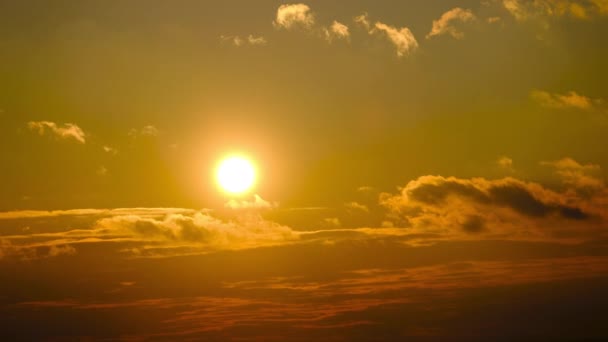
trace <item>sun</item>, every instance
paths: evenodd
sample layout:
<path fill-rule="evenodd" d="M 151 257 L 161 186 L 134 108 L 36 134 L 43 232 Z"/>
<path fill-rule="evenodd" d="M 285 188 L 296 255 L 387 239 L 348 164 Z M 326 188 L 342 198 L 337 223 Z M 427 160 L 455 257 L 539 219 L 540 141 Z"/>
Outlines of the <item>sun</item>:
<path fill-rule="evenodd" d="M 225 191 L 232 194 L 240 194 L 246 192 L 252 188 L 255 183 L 256 177 L 256 171 L 253 163 L 244 157 L 236 156 L 231 156 L 221 161 L 218 166 L 216 175 L 219 186 Z"/>

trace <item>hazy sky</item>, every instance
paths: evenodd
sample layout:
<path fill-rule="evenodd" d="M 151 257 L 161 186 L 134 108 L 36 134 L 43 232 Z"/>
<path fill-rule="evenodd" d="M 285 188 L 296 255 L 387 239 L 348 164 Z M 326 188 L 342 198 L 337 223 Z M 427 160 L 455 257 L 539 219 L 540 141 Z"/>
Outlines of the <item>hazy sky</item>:
<path fill-rule="evenodd" d="M 608 338 L 605 287 L 608 283 L 608 152 L 608 0 L 334 1 L 139 0 L 123 1 L 11 0 L 0 2 L 0 262 L 0 318 L 0 336 L 31 338 L 256 339 L 418 339 Z M 249 193 L 232 197 L 219 189 L 214 174 L 218 161 L 234 153 L 246 155 L 258 166 L 258 182 Z"/>

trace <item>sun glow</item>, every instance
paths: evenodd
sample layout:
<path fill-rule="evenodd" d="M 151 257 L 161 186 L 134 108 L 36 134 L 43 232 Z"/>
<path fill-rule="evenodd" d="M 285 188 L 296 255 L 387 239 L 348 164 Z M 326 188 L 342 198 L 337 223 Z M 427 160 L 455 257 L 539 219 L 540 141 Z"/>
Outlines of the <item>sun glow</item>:
<path fill-rule="evenodd" d="M 223 190 L 232 194 L 238 194 L 246 192 L 253 187 L 256 179 L 256 172 L 255 168 L 251 162 L 245 158 L 238 156 L 232 156 L 221 161 L 217 169 L 217 173 L 216 175 L 218 183 Z"/>

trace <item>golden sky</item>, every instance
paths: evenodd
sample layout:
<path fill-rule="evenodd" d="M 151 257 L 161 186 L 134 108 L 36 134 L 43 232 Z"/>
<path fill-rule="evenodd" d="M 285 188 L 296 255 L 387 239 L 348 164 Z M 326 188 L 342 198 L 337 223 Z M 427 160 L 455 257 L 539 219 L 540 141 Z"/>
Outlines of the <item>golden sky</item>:
<path fill-rule="evenodd" d="M 24 0 L 0 2 L 0 267 L 0 339 L 5 340 L 382 340 L 391 341 L 608 339 L 605 289 L 608 284 L 608 62 L 608 2 L 604 0 L 531 0 L 353 1 L 139 0 L 127 1 Z"/>

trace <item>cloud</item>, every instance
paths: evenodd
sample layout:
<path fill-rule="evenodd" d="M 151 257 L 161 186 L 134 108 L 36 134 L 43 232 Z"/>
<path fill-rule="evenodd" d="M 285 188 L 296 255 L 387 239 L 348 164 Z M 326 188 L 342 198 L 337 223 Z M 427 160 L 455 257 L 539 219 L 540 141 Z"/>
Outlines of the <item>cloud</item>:
<path fill-rule="evenodd" d="M 501 17 L 495 16 L 493 17 L 491 17 L 487 18 L 487 22 L 491 24 L 500 22 L 502 19 Z"/>
<path fill-rule="evenodd" d="M 78 126 L 74 124 L 70 123 L 66 123 L 62 126 L 50 121 L 30 121 L 27 125 L 30 130 L 37 131 L 39 135 L 50 134 L 58 138 L 63 139 L 71 139 L 75 140 L 80 143 L 84 144 L 86 141 L 86 135 L 82 129 Z"/>
<path fill-rule="evenodd" d="M 256 194 L 254 197 L 253 201 L 249 201 L 243 200 L 240 201 L 235 199 L 232 199 L 225 204 L 225 207 L 232 209 L 268 209 L 275 208 L 279 205 L 276 203 L 270 202 L 263 199 L 258 195 Z"/>
<path fill-rule="evenodd" d="M 247 37 L 243 37 L 236 35 L 238 36 L 220 36 L 220 41 L 225 42 L 237 47 L 246 46 L 244 45 L 253 46 L 262 46 L 267 45 L 267 41 L 265 37 L 261 36 L 257 36 L 249 35 Z"/>
<path fill-rule="evenodd" d="M 530 97 L 541 105 L 545 107 L 561 109 L 573 108 L 583 110 L 592 110 L 596 108 L 596 105 L 602 103 L 602 100 L 594 100 L 586 96 L 578 94 L 577 92 L 571 91 L 565 94 L 552 94 L 546 91 L 534 90 L 531 93 Z"/>
<path fill-rule="evenodd" d="M 361 186 L 357 188 L 358 193 L 359 192 L 366 193 L 373 192 L 375 189 L 373 187 L 369 186 Z"/>
<path fill-rule="evenodd" d="M 369 20 L 368 15 L 367 13 L 360 14 L 362 15 L 357 16 L 353 19 L 355 23 L 356 23 L 360 25 L 364 28 L 369 31 L 371 28 L 371 24 Z"/>
<path fill-rule="evenodd" d="M 369 208 L 367 206 L 357 202 L 352 201 L 354 202 L 349 202 L 345 204 L 345 207 L 350 210 L 366 212 L 369 212 Z"/>
<path fill-rule="evenodd" d="M 409 28 L 405 27 L 398 29 L 380 22 L 376 22 L 374 32 L 381 32 L 385 33 L 388 39 L 392 42 L 396 49 L 398 57 L 403 57 L 408 55 L 418 48 L 418 43 L 413 34 Z"/>
<path fill-rule="evenodd" d="M 315 18 L 309 6 L 300 3 L 298 4 L 282 4 L 277 10 L 276 18 L 272 25 L 279 29 L 292 29 L 297 28 L 310 29 L 315 23 Z"/>
<path fill-rule="evenodd" d="M 323 29 L 323 33 L 326 40 L 331 43 L 333 40 L 338 39 L 347 40 L 350 38 L 350 34 L 348 26 L 337 21 L 334 21 L 330 27 Z"/>
<path fill-rule="evenodd" d="M 513 166 L 513 161 L 511 158 L 504 156 L 503 156 L 499 158 L 496 163 L 502 168 L 510 170 L 512 170 Z"/>
<path fill-rule="evenodd" d="M 142 218 L 134 215 L 117 216 L 99 220 L 96 224 L 96 228 L 107 234 L 124 234 L 145 239 L 160 245 L 156 249 L 155 244 L 129 250 L 131 252 L 143 256 L 148 256 L 170 251 L 167 247 L 185 249 L 195 253 L 207 252 L 217 250 L 233 250 L 282 244 L 298 238 L 290 228 L 263 219 L 257 215 L 248 215 L 227 221 L 221 220 L 204 213 L 198 212 L 192 215 L 171 214 L 161 219 Z"/>
<path fill-rule="evenodd" d="M 500 236 L 507 239 L 551 239 L 566 236 L 570 238 L 589 239 L 599 234 L 605 234 L 597 222 L 607 223 L 608 213 L 603 207 L 608 196 L 604 188 L 589 196 L 584 196 L 569 190 L 558 192 L 547 188 L 537 183 L 523 181 L 511 177 L 493 180 L 482 178 L 465 179 L 452 177 L 430 176 L 424 176 L 409 182 L 398 195 L 382 194 L 380 203 L 388 209 L 388 218 L 395 226 L 408 227 L 417 232 L 430 232 L 455 238 L 483 232 L 487 236 Z M 583 167 L 578 163 L 560 162 L 560 168 L 571 184 L 581 183 L 578 171 Z M 604 185 L 585 180 L 584 184 Z"/>
<path fill-rule="evenodd" d="M 384 34 L 395 47 L 397 52 L 397 57 L 403 57 L 409 55 L 418 48 L 418 43 L 410 29 L 405 27 L 399 29 L 381 22 L 377 22 L 372 26 L 367 14 L 368 13 L 363 13 L 363 14 L 354 18 L 354 21 L 365 29 L 369 35 L 378 34 Z"/>
<path fill-rule="evenodd" d="M 5 255 L 31 259 L 43 255 L 70 255 L 73 249 L 66 247 L 84 244 L 113 243 L 129 245 L 119 250 L 124 254 L 145 257 L 153 257 L 207 253 L 220 250 L 235 250 L 268 246 L 289 244 L 299 239 L 299 235 L 289 227 L 264 219 L 254 211 L 235 211 L 213 216 L 209 210 L 200 210 L 173 208 L 123 208 L 110 210 L 98 209 L 80 209 L 65 211 L 24 211 L 0 213 L 0 219 L 13 220 L 10 225 L 17 225 L 21 222 L 27 222 L 32 228 L 14 235 L 1 235 L 0 251 Z M 246 209 L 266 207 L 273 205 L 257 197 L 254 203 L 240 203 L 239 209 Z M 74 229 L 68 228 L 75 224 L 83 228 Z"/>
<path fill-rule="evenodd" d="M 99 176 L 107 176 L 108 174 L 108 170 L 105 166 L 101 165 L 97 170 L 96 173 Z"/>
<path fill-rule="evenodd" d="M 15 244 L 9 239 L 5 238 L 0 238 L 0 260 L 5 259 L 9 259 L 32 260 L 50 258 L 54 257 L 72 255 L 76 254 L 76 250 L 73 246 L 59 242 L 59 243 L 25 245 Z"/>
<path fill-rule="evenodd" d="M 48 256 L 51 257 L 55 257 L 63 255 L 72 255 L 76 254 L 76 249 L 70 245 L 52 245 L 49 249 Z"/>
<path fill-rule="evenodd" d="M 447 34 L 457 39 L 461 39 L 464 37 L 464 33 L 459 30 L 454 24 L 457 22 L 468 22 L 476 19 L 475 15 L 470 10 L 457 7 L 450 10 L 444 13 L 438 20 L 434 20 L 431 31 L 426 37 L 428 39 L 434 36 L 437 36 Z"/>
<path fill-rule="evenodd" d="M 62 217 L 109 216 L 132 215 L 137 215 L 143 217 L 161 217 L 168 214 L 174 214 L 178 213 L 185 214 L 190 214 L 198 211 L 193 209 L 173 208 L 118 208 L 114 209 L 81 209 L 59 210 L 52 211 L 36 210 L 27 210 L 0 212 L 0 220 L 11 220 L 45 218 Z"/>
<path fill-rule="evenodd" d="M 603 189 L 605 185 L 604 181 L 599 176 L 600 166 L 593 164 L 581 164 L 570 158 L 565 158 L 555 161 L 544 161 L 540 164 L 554 168 L 556 174 L 561 177 L 565 184 L 572 186 L 579 189 L 596 190 Z"/>
<path fill-rule="evenodd" d="M 339 227 L 341 226 L 341 222 L 339 218 L 335 217 L 332 217 L 328 218 L 324 218 L 323 222 L 326 226 L 333 227 Z"/>
<path fill-rule="evenodd" d="M 114 155 L 118 154 L 118 150 L 112 147 L 105 145 L 102 148 L 104 152 Z"/>
<path fill-rule="evenodd" d="M 516 20 L 523 21 L 535 19 L 552 18 L 557 18 L 567 16 L 581 20 L 588 19 L 599 14 L 600 16 L 608 14 L 608 3 L 604 0 L 592 0 L 588 1 L 574 0 L 503 0 L 502 5 Z"/>
<path fill-rule="evenodd" d="M 152 125 L 147 125 L 139 129 L 131 129 L 129 132 L 129 136 L 133 137 L 135 138 L 140 136 L 149 137 L 155 137 L 159 135 L 160 133 L 159 129 Z"/>
<path fill-rule="evenodd" d="M 603 15 L 608 15 L 608 0 L 591 0 L 591 1 L 597 9 L 600 14 Z"/>

